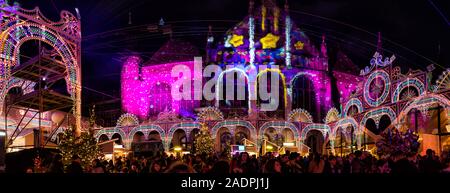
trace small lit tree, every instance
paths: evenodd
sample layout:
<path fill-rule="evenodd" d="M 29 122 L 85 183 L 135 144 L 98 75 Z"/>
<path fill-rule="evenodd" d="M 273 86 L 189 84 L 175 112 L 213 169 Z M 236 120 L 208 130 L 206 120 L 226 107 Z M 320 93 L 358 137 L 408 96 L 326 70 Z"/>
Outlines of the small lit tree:
<path fill-rule="evenodd" d="M 199 154 L 209 154 L 213 152 L 214 150 L 214 144 L 210 134 L 208 128 L 205 124 L 202 124 L 199 134 L 196 137 L 195 141 L 195 145 L 196 153 Z"/>
<path fill-rule="evenodd" d="M 79 137 L 75 136 L 73 129 L 67 129 L 61 134 L 59 148 L 61 152 L 62 160 L 65 167 L 67 167 L 71 163 L 73 155 L 77 155 L 81 160 L 81 165 L 85 168 L 95 159 L 100 155 L 100 149 L 97 144 L 97 141 L 93 135 L 89 132 L 82 132 Z"/>

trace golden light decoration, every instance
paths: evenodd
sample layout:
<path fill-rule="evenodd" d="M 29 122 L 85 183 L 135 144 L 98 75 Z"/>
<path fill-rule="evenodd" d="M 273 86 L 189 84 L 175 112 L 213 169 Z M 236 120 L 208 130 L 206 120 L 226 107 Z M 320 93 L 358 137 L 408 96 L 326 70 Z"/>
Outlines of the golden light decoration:
<path fill-rule="evenodd" d="M 276 47 L 278 40 L 279 42 L 280 37 L 272 34 L 273 33 L 268 33 L 265 37 L 261 38 L 260 41 L 262 44 L 263 49 L 277 48 Z"/>
<path fill-rule="evenodd" d="M 287 107 L 287 90 L 286 79 L 284 75 L 281 71 L 282 70 L 276 69 L 267 68 L 258 73 L 257 77 L 256 75 L 256 80 L 258 80 L 258 79 L 262 74 L 270 72 L 278 73 L 281 78 L 283 87 L 284 95 L 284 100 L 285 110 Z M 255 90 L 258 90 L 257 83 L 255 86 Z"/>
<path fill-rule="evenodd" d="M 300 41 L 299 41 L 297 42 L 296 42 L 294 46 L 295 46 L 296 50 L 303 50 L 304 46 L 304 43 Z"/>
<path fill-rule="evenodd" d="M 240 45 L 244 44 L 243 39 L 244 39 L 243 35 L 239 35 L 233 34 L 233 35 L 229 42 L 231 44 L 235 47 L 239 47 Z"/>
<path fill-rule="evenodd" d="M 261 25 L 262 31 L 265 31 L 265 23 L 267 11 L 265 6 L 263 5 L 261 9 L 261 16 L 262 14 Z"/>

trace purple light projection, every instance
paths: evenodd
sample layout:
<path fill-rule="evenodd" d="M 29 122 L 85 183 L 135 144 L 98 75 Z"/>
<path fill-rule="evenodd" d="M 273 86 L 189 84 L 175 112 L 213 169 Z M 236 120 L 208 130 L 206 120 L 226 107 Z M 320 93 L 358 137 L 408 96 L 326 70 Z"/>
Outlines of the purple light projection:
<path fill-rule="evenodd" d="M 331 81 L 329 77 L 324 73 L 319 71 L 312 70 L 298 69 L 293 69 L 289 70 L 283 71 L 286 77 L 292 77 L 292 79 L 287 81 L 291 82 L 291 87 L 293 83 L 293 82 L 296 77 L 302 76 L 306 76 L 313 84 L 315 92 L 316 106 L 317 104 L 316 109 L 321 109 L 322 106 L 325 109 L 329 109 L 332 107 L 331 94 Z"/>
<path fill-rule="evenodd" d="M 336 72 L 333 72 L 334 75 L 337 80 L 337 87 L 339 91 L 340 97 L 340 102 L 342 103 L 348 99 L 354 90 L 355 92 L 356 90 L 359 82 L 363 81 L 363 78 L 345 73 L 334 71 Z"/>
<path fill-rule="evenodd" d="M 145 119 L 157 116 L 161 112 L 165 112 L 170 111 L 177 114 L 181 114 L 186 117 L 193 113 L 193 109 L 199 106 L 200 101 L 190 100 L 175 100 L 171 94 L 171 86 L 178 78 L 171 78 L 171 72 L 174 66 L 179 65 L 184 65 L 191 70 L 191 77 L 194 77 L 194 61 L 180 62 L 162 64 L 150 65 L 142 68 L 139 74 L 139 63 L 141 62 L 140 58 L 136 56 L 131 56 L 125 62 L 122 71 L 121 89 L 122 91 L 122 105 L 125 112 L 134 114 L 141 119 Z M 194 93 L 193 86 L 191 86 L 192 100 Z"/>

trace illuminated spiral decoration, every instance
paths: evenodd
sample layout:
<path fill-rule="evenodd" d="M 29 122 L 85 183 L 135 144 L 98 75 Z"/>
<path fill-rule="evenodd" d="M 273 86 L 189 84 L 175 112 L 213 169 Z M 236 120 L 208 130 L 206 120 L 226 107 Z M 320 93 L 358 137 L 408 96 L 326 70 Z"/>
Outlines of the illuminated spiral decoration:
<path fill-rule="evenodd" d="M 379 70 L 371 74 L 368 78 L 364 85 L 364 98 L 368 104 L 372 107 L 376 107 L 385 102 L 385 101 L 388 97 L 390 89 L 391 84 L 389 76 L 385 71 Z"/>

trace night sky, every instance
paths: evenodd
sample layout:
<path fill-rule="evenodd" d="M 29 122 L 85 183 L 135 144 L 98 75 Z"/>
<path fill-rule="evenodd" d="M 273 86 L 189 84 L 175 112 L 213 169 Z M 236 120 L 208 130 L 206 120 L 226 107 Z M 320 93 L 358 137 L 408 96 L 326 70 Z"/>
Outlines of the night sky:
<path fill-rule="evenodd" d="M 41 0 L 34 1 L 25 0 L 19 1 L 23 8 L 40 7 L 45 16 L 54 20 L 59 20 L 59 12 L 64 9 L 75 13 L 75 8 L 79 8 L 82 20 L 83 40 L 82 50 L 83 86 L 97 90 L 109 95 L 120 96 L 120 81 L 121 59 L 131 53 L 140 53 L 146 60 L 167 40 L 169 36 L 147 31 L 148 25 L 157 24 L 162 16 L 166 23 L 173 26 L 174 37 L 189 41 L 197 45 L 200 51 L 204 51 L 208 26 L 212 25 L 216 36 L 219 36 L 246 16 L 248 8 L 248 0 L 201 0 L 179 1 L 166 0 L 162 1 L 150 0 Z M 318 46 L 320 42 L 319 37 L 324 33 L 327 37 L 327 44 L 330 50 L 341 50 L 361 68 L 365 67 L 369 62 L 376 49 L 377 32 L 382 31 L 384 53 L 390 56 L 393 52 L 398 58 L 394 64 L 403 66 L 406 72 L 408 68 L 425 70 L 430 63 L 435 63 L 437 74 L 445 68 L 450 68 L 450 26 L 448 22 L 450 14 L 450 7 L 447 0 L 414 0 L 388 1 L 384 0 L 368 1 L 355 0 L 351 1 L 315 0 L 289 0 L 291 15 L 295 22 L 312 40 Z M 106 96 L 95 98 L 96 93 L 84 88 L 84 106 L 96 100 L 108 100 Z M 280 6 L 284 5 L 284 0 L 277 0 Z M 258 6 L 260 1 L 254 0 Z"/>

